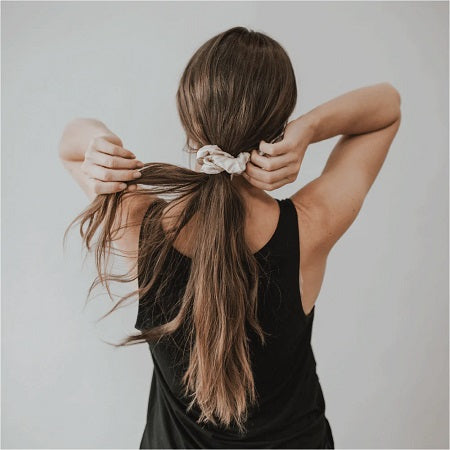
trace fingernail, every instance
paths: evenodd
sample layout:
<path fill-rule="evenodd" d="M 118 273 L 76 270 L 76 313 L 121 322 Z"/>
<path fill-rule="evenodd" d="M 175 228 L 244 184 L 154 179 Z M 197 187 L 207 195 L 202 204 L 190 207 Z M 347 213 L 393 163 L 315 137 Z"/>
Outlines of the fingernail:
<path fill-rule="evenodd" d="M 142 174 L 141 172 L 137 171 L 133 173 L 134 178 L 139 178 Z"/>
<path fill-rule="evenodd" d="M 137 167 L 143 167 L 144 165 L 144 163 L 140 161 L 137 161 L 136 163 Z"/>
<path fill-rule="evenodd" d="M 130 152 L 131 157 L 133 158 L 137 157 L 136 156 L 134 153 Z"/>

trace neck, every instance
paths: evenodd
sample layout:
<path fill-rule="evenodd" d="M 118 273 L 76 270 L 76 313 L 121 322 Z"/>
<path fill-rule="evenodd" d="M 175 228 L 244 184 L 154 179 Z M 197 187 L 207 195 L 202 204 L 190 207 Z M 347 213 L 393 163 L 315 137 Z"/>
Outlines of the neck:
<path fill-rule="evenodd" d="M 246 179 L 239 175 L 235 175 L 231 181 L 240 192 L 245 199 L 265 199 L 271 197 L 265 191 L 250 184 Z"/>

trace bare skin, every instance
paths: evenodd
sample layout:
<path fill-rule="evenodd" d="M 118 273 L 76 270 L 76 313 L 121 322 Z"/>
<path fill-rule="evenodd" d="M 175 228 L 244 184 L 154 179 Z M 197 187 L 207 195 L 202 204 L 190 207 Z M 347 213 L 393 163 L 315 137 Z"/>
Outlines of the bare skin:
<path fill-rule="evenodd" d="M 350 91 L 323 104 L 287 124 L 283 141 L 273 144 L 261 141 L 259 149 L 265 152 L 263 157 L 254 149 L 245 172 L 232 180 L 240 190 L 246 203 L 247 215 L 245 233 L 249 247 L 254 253 L 264 246 L 274 232 L 278 223 L 279 209 L 276 200 L 265 191 L 271 191 L 296 180 L 308 145 L 339 135 L 343 135 L 333 149 L 321 174 L 290 196 L 297 210 L 300 239 L 300 268 L 299 279 L 302 307 L 306 315 L 310 313 L 317 299 L 323 282 L 327 259 L 332 248 L 357 217 L 367 194 L 380 171 L 401 122 L 400 96 L 397 90 L 387 82 Z M 91 200 L 99 193 L 117 192 L 125 188 L 119 182 L 132 179 L 134 172 L 142 165 L 123 145 L 120 139 L 103 124 L 95 119 L 75 119 L 66 126 L 60 142 L 59 155 L 63 163 Z M 147 197 L 125 203 L 124 213 L 135 223 L 140 224 L 144 213 L 152 200 Z M 116 246 L 128 252 L 137 250 L 139 225 L 128 228 Z M 188 224 L 174 244 L 178 251 L 189 256 L 193 251 L 188 244 L 191 231 Z M 162 227 L 167 228 L 173 219 L 165 216 Z M 184 206 L 180 204 L 171 210 L 171 216 Z"/>

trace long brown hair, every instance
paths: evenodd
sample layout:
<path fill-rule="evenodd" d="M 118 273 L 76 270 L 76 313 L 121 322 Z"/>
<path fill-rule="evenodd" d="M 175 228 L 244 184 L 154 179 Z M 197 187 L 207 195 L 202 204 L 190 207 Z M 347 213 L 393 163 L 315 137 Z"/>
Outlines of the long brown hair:
<path fill-rule="evenodd" d="M 192 397 L 188 410 L 196 403 L 202 412 L 198 421 L 228 426 L 234 421 L 240 431 L 244 433 L 249 407 L 257 402 L 246 331 L 246 321 L 264 343 L 264 333 L 257 319 L 257 303 L 259 264 L 245 242 L 244 231 L 246 211 L 240 192 L 231 181 L 227 171 L 211 175 L 170 164 L 157 162 L 144 165 L 141 178 L 128 184 L 147 185 L 132 192 L 122 192 L 98 196 L 69 226 L 80 223 L 80 233 L 88 252 L 94 247 L 98 274 L 88 292 L 99 284 L 105 285 L 110 294 L 108 281 L 130 282 L 139 278 L 139 289 L 124 296 L 106 315 L 115 310 L 120 303 L 138 293 L 142 303 L 154 304 L 171 281 L 171 274 L 162 270 L 172 245 L 184 226 L 192 220 L 195 224 L 191 238 L 195 245 L 186 289 L 177 304 L 179 310 L 173 319 L 145 330 L 140 335 L 128 336 L 120 345 L 157 341 L 172 334 L 183 325 L 188 330 L 185 339 L 189 353 L 189 365 L 182 379 L 185 394 Z M 191 57 L 181 77 L 176 96 L 177 109 L 186 135 L 185 149 L 190 153 L 196 150 L 189 145 L 194 142 L 199 146 L 215 144 L 232 155 L 258 148 L 260 140 L 270 142 L 282 133 L 296 104 L 297 90 L 294 72 L 289 58 L 282 46 L 269 36 L 243 27 L 234 27 L 209 39 Z M 136 260 L 136 271 L 121 275 L 106 273 L 109 256 L 114 253 L 113 242 L 121 230 L 114 228 L 115 216 L 119 214 L 124 197 L 142 195 L 156 197 L 155 203 L 141 226 L 141 243 Z M 161 215 L 169 203 L 169 209 L 181 200 L 185 206 L 171 229 L 162 232 Z M 154 284 L 158 288 L 153 295 L 147 295 Z M 167 203 L 158 196 L 173 196 Z M 98 231 L 99 238 L 94 244 L 94 237 Z"/>

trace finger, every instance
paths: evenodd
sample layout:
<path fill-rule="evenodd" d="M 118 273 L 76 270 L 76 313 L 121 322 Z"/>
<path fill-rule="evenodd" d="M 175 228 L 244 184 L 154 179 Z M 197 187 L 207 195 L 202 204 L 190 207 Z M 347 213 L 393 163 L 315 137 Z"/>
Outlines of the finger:
<path fill-rule="evenodd" d="M 276 183 L 281 180 L 289 177 L 293 175 L 291 166 L 286 166 L 282 168 L 272 171 L 267 171 L 260 168 L 249 161 L 246 167 L 245 173 L 252 178 L 264 183 L 270 183 L 268 184 Z"/>
<path fill-rule="evenodd" d="M 123 190 L 127 188 L 127 184 L 122 182 L 105 182 L 94 179 L 91 179 L 91 183 L 94 193 L 99 194 L 109 194 L 122 191 Z"/>
<path fill-rule="evenodd" d="M 87 153 L 84 157 L 93 163 L 107 168 L 114 169 L 136 169 L 144 166 L 143 162 L 136 159 L 125 158 L 118 156 L 112 156 L 109 154 L 97 151 Z"/>
<path fill-rule="evenodd" d="M 292 150 L 292 147 L 288 142 L 284 141 L 285 140 L 275 143 L 268 143 L 263 140 L 261 142 L 260 140 L 259 150 L 271 156 L 278 156 L 287 153 Z"/>
<path fill-rule="evenodd" d="M 257 150 L 253 150 L 251 153 L 250 161 L 255 165 L 262 169 L 271 171 L 279 169 L 286 166 L 292 162 L 292 156 L 289 154 L 285 154 L 278 156 L 263 156 L 259 154 Z"/>
<path fill-rule="evenodd" d="M 290 182 L 289 180 L 285 179 L 272 184 L 268 183 L 262 182 L 249 176 L 244 172 L 242 175 L 249 183 L 258 188 L 267 191 L 271 191 L 279 188 Z"/>
<path fill-rule="evenodd" d="M 101 152 L 115 156 L 120 156 L 126 158 L 134 158 L 137 156 L 129 150 L 125 149 L 119 145 L 113 143 L 108 141 L 101 137 L 94 139 L 92 145 L 94 149 Z"/>
<path fill-rule="evenodd" d="M 100 166 L 93 164 L 95 165 L 90 165 L 87 169 L 89 176 L 98 180 L 107 182 L 111 182 L 118 181 L 116 182 L 134 180 L 142 176 L 141 172 L 137 170 L 130 170 L 110 169 Z"/>

